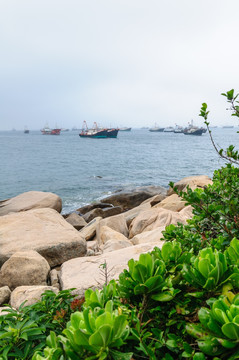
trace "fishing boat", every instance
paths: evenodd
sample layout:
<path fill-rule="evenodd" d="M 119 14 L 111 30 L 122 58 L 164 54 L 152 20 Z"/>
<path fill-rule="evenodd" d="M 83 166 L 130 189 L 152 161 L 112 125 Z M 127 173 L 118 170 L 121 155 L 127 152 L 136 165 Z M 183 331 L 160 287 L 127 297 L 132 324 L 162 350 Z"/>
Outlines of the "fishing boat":
<path fill-rule="evenodd" d="M 118 134 L 119 129 L 115 128 L 111 128 L 107 129 L 107 137 L 110 138 L 116 138 Z"/>
<path fill-rule="evenodd" d="M 183 131 L 184 134 L 187 135 L 194 135 L 199 136 L 206 132 L 206 129 L 202 127 L 200 128 L 196 126 L 193 124 L 193 120 L 192 119 L 191 123 L 188 124 L 188 128 L 187 126 Z"/>
<path fill-rule="evenodd" d="M 168 127 L 164 128 L 163 132 L 174 132 L 174 128 L 172 127 Z"/>
<path fill-rule="evenodd" d="M 91 138 L 116 138 L 118 133 L 119 129 L 113 128 L 99 128 L 96 122 L 94 122 L 93 126 L 90 130 L 88 127 L 86 121 L 84 121 L 83 124 L 81 133 L 79 135 L 80 137 Z"/>
<path fill-rule="evenodd" d="M 52 129 L 48 127 L 50 126 L 46 125 L 42 130 L 41 128 L 41 133 L 44 135 L 60 135 L 61 131 L 61 129 L 56 127 L 57 128 Z"/>
<path fill-rule="evenodd" d="M 155 122 L 155 126 L 150 128 L 149 131 L 152 132 L 163 132 L 164 130 L 164 128 L 162 127 L 158 127 L 156 123 Z"/>
<path fill-rule="evenodd" d="M 130 127 L 123 127 L 118 130 L 120 131 L 131 131 L 132 128 Z"/>
<path fill-rule="evenodd" d="M 183 133 L 184 129 L 183 127 L 176 124 L 174 129 L 174 133 Z"/>

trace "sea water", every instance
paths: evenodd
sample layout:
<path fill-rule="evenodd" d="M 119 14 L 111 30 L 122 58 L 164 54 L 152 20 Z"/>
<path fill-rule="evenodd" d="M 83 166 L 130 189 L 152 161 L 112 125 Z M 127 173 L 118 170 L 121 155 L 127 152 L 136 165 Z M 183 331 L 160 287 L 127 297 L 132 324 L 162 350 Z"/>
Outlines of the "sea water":
<path fill-rule="evenodd" d="M 222 161 L 214 150 L 208 132 L 199 137 L 172 133 L 150 132 L 146 129 L 133 129 L 129 132 L 119 132 L 116 139 L 102 139 L 80 138 L 77 131 L 62 132 L 60 136 L 42 135 L 40 131 L 30 131 L 29 135 L 21 131 L 0 131 L 0 200 L 6 199 L 27 191 L 35 190 L 40 191 L 52 192 L 60 196 L 63 202 L 63 214 L 72 211 L 84 205 L 103 198 L 115 191 L 139 186 L 158 185 L 167 187 L 170 181 L 175 182 L 186 176 L 197 175 L 213 176 L 213 171 L 223 165 Z M 239 135 L 236 128 L 229 129 L 217 128 L 212 130 L 213 137 L 216 144 L 224 148 L 231 144 L 237 145 Z"/>

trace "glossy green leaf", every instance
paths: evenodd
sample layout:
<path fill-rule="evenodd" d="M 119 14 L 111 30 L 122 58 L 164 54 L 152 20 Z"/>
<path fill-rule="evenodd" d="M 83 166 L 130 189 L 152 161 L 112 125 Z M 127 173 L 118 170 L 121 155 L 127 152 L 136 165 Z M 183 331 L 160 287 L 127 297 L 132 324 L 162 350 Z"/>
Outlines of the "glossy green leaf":
<path fill-rule="evenodd" d="M 106 348 L 108 344 L 111 340 L 112 328 L 110 325 L 102 325 L 95 333 L 90 336 L 89 340 L 89 344 L 93 346 L 96 346 Z"/>
<path fill-rule="evenodd" d="M 164 302 L 172 300 L 175 297 L 169 292 L 166 291 L 164 292 L 152 295 L 151 298 L 157 301 Z"/>
<path fill-rule="evenodd" d="M 228 338 L 232 340 L 238 340 L 239 338 L 239 325 L 238 325 L 235 323 L 227 323 L 222 326 L 222 331 L 224 335 Z"/>
<path fill-rule="evenodd" d="M 127 317 L 124 315 L 120 315 L 115 318 L 113 329 L 113 338 L 114 340 L 118 338 L 122 337 L 123 333 L 125 330 L 127 326 Z"/>
<path fill-rule="evenodd" d="M 223 348 L 215 338 L 209 338 L 207 339 L 198 341 L 198 345 L 201 351 L 206 354 L 208 355 L 215 356 L 222 354 L 224 350 Z"/>

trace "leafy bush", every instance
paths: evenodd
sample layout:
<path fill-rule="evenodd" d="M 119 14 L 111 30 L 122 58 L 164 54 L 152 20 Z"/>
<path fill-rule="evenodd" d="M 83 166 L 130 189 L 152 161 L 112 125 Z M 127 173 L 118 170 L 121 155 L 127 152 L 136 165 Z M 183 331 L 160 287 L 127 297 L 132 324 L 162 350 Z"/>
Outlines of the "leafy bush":
<path fill-rule="evenodd" d="M 4 315 L 0 316 L 0 360 L 15 359 L 31 359 L 35 350 L 42 349 L 45 345 L 46 338 L 53 328 L 56 333 L 60 333 L 70 319 L 70 315 L 75 309 L 74 297 L 69 290 L 61 291 L 57 294 L 48 290 L 43 293 L 41 300 L 35 304 L 27 306 L 23 303 L 20 308 L 16 310 L 10 307 L 7 308 L 8 313 Z"/>

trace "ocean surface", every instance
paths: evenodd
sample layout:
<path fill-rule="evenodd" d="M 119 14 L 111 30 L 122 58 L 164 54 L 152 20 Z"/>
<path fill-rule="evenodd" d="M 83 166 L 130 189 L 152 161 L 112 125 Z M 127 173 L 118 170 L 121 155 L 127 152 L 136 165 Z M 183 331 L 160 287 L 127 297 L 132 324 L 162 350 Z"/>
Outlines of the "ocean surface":
<path fill-rule="evenodd" d="M 29 135 L 21 131 L 0 131 L 0 200 L 6 199 L 27 191 L 33 190 L 51 192 L 55 193 L 61 197 L 63 202 L 63 213 L 67 213 L 84 205 L 103 198 L 117 190 L 140 186 L 157 185 L 167 187 L 170 181 L 177 181 L 184 177 L 194 175 L 205 175 L 212 176 L 214 170 L 223 165 L 223 161 L 219 158 L 212 146 L 208 133 L 198 136 L 187 136 L 183 134 L 165 133 L 153 133 L 145 129 L 132 129 L 131 133 L 120 131 L 117 139 L 98 139 L 80 138 L 77 131 L 62 132 L 60 136 L 42 135 L 40 131 L 30 131 Z M 239 139 L 238 128 L 216 128 L 211 130 L 216 144 L 224 148 L 231 144 L 237 145 Z"/>

